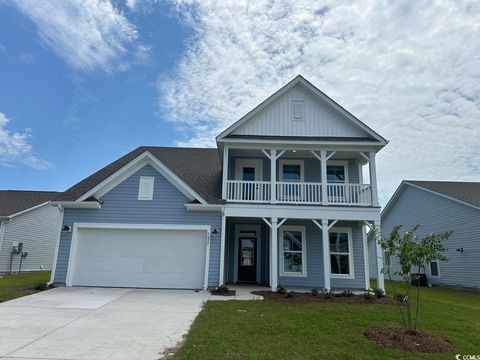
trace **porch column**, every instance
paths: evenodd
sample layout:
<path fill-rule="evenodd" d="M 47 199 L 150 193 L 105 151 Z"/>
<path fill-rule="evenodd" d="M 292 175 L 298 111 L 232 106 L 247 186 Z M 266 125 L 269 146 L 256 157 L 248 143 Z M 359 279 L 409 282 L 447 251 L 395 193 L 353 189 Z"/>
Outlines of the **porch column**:
<path fill-rule="evenodd" d="M 226 245 L 225 247 L 226 235 L 226 217 L 224 212 L 222 210 L 222 216 L 220 234 L 220 261 L 219 282 L 218 286 L 224 285 L 225 261 L 225 251 Z"/>
<path fill-rule="evenodd" d="M 271 290 L 276 292 L 278 283 L 278 218 L 273 218 L 272 216 L 271 221 L 271 243 L 270 262 L 271 268 L 270 266 L 271 282 Z"/>
<path fill-rule="evenodd" d="M 381 233 L 380 222 L 381 221 L 374 221 L 374 230 L 378 233 L 374 234 L 375 240 L 376 249 L 377 267 L 377 287 L 382 289 L 385 293 L 384 275 L 383 270 L 382 272 L 383 266 L 383 252 L 378 241 Z"/>
<path fill-rule="evenodd" d="M 376 171 L 375 152 L 371 151 L 370 153 L 369 151 L 369 173 L 371 185 L 372 197 L 372 205 L 375 206 L 379 206 L 378 197 L 377 182 Z"/>
<path fill-rule="evenodd" d="M 227 191 L 228 170 L 228 163 L 229 165 L 228 157 L 229 151 L 228 147 L 224 144 L 223 159 L 223 169 L 222 176 L 223 174 L 222 188 L 222 199 L 226 199 Z"/>
<path fill-rule="evenodd" d="M 271 149 L 270 152 L 271 175 L 270 185 L 271 187 L 271 194 L 270 203 L 275 204 L 276 202 L 276 170 L 277 150 L 275 149 Z"/>
<path fill-rule="evenodd" d="M 328 219 L 322 219 L 322 230 L 323 250 L 323 254 L 324 276 L 324 288 L 329 291 L 331 288 L 330 280 L 331 276 L 330 260 L 329 241 L 329 227 L 328 223 L 329 223 Z"/>
<path fill-rule="evenodd" d="M 364 224 L 360 223 L 360 227 L 362 232 L 362 240 L 364 255 L 364 267 L 365 285 L 365 289 L 369 289 L 370 287 L 370 277 L 369 270 L 370 270 L 369 266 L 368 245 L 368 239 L 367 234 L 366 227 Z"/>
<path fill-rule="evenodd" d="M 322 205 L 328 205 L 328 201 L 327 182 L 327 152 L 326 150 L 322 150 L 320 151 L 321 173 L 321 183 L 322 201 Z"/>

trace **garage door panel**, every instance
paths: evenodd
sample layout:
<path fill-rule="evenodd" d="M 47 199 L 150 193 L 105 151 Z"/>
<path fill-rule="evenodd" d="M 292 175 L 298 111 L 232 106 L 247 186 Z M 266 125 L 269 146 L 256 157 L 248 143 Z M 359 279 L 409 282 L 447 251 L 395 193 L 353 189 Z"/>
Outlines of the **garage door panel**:
<path fill-rule="evenodd" d="M 93 286 L 139 287 L 162 288 L 198 288 L 203 286 L 205 268 L 206 232 L 197 230 L 109 229 L 103 229 L 79 228 L 77 235 L 77 242 L 72 273 L 72 285 Z"/>

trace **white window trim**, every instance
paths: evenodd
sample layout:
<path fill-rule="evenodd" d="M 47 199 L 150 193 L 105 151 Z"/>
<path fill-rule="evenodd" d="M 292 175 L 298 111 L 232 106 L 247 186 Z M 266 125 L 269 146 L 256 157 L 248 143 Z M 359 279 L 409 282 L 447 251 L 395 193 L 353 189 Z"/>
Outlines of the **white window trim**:
<path fill-rule="evenodd" d="M 304 176 L 304 160 L 298 159 L 280 159 L 279 162 L 279 177 L 281 182 L 285 181 L 283 178 L 283 166 L 286 165 L 300 165 L 300 181 L 298 182 L 303 182 L 305 181 Z M 296 181 L 288 181 L 291 182 L 296 183 Z"/>
<path fill-rule="evenodd" d="M 348 184 L 349 182 L 348 163 L 348 161 L 346 160 L 330 160 L 328 161 L 327 162 L 327 174 L 328 172 L 328 167 L 329 165 L 338 166 L 344 166 L 345 180 L 344 184 Z M 328 182 L 328 178 L 327 177 L 327 182 L 331 184 L 342 184 L 338 182 Z"/>
<path fill-rule="evenodd" d="M 263 168 L 263 160 L 261 159 L 236 159 L 235 162 L 235 179 L 238 180 L 242 180 L 243 170 L 244 167 L 251 167 L 255 168 L 255 181 L 263 181 L 263 175 L 264 177 Z"/>
<path fill-rule="evenodd" d="M 434 260 L 432 261 L 428 264 L 429 268 L 429 272 L 431 277 L 436 278 L 440 278 L 441 276 L 440 265 L 440 261 L 438 260 Z M 432 275 L 431 270 L 431 264 L 432 262 L 436 262 L 437 263 L 437 267 L 438 275 Z"/>
<path fill-rule="evenodd" d="M 284 225 L 279 228 L 280 235 L 278 238 L 278 255 L 279 259 L 278 263 L 280 268 L 279 274 L 283 277 L 307 277 L 307 253 L 306 234 L 306 230 L 305 226 Z M 284 272 L 284 260 L 283 239 L 283 235 L 285 231 L 300 231 L 302 234 L 302 273 L 290 272 Z"/>
<path fill-rule="evenodd" d="M 153 200 L 154 187 L 154 183 L 155 177 L 149 176 L 141 176 L 139 182 L 138 196 L 138 200 L 145 201 Z M 146 183 L 150 183 L 150 191 L 147 197 L 142 197 L 142 191 L 143 185 Z"/>
<path fill-rule="evenodd" d="M 353 245 L 352 230 L 351 228 L 343 227 L 335 227 L 331 229 L 330 228 L 329 234 L 332 233 L 336 233 L 340 232 L 343 233 L 347 233 L 348 239 L 348 245 L 349 249 L 348 253 L 349 259 L 349 274 L 335 274 L 331 273 L 331 274 L 331 278 L 342 279 L 354 279 L 354 272 L 353 249 Z M 329 254 L 329 258 L 331 254 L 330 247 L 328 248 Z M 330 272 L 331 272 L 331 268 L 330 267 Z"/>

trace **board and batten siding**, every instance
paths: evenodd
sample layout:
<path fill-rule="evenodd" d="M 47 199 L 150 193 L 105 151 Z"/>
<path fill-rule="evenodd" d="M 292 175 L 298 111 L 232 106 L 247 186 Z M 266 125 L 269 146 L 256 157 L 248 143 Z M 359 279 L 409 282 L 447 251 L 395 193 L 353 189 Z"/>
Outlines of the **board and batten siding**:
<path fill-rule="evenodd" d="M 147 165 L 118 185 L 102 197 L 103 204 L 100 209 L 64 209 L 63 224 L 71 226 L 76 222 L 91 223 L 154 224 L 167 224 L 210 225 L 212 229 L 221 229 L 221 212 L 199 212 L 187 211 L 184 204 L 191 201 L 152 167 Z M 68 232 L 61 233 L 54 283 L 65 284 L 67 272 L 72 234 Z M 208 286 L 217 286 L 219 281 L 220 247 L 220 234 L 211 234 L 210 243 L 210 252 L 209 267 Z M 138 200 L 139 181 L 141 176 L 155 177 L 154 183 L 153 200 Z"/>
<path fill-rule="evenodd" d="M 407 185 L 388 212 L 382 215 L 382 226 L 381 231 L 383 236 L 387 236 L 395 225 L 403 225 L 402 231 L 407 231 L 419 223 L 421 226 L 417 233 L 419 240 L 432 232 L 436 233 L 453 230 L 453 235 L 443 244 L 449 249 L 445 254 L 448 258 L 448 262 L 439 262 L 440 277 L 431 277 L 429 266 L 425 267 L 431 283 L 438 284 L 480 288 L 480 210 L 471 207 L 450 199 Z M 393 270 L 397 270 L 398 262 L 393 261 Z M 463 253 L 455 250 L 463 247 Z"/>
<path fill-rule="evenodd" d="M 260 135 L 283 136 L 321 136 L 344 137 L 365 137 L 368 135 L 333 107 L 314 96 L 301 85 L 296 85 L 276 100 L 233 131 L 233 135 Z M 303 102 L 304 108 L 304 120 L 293 120 L 293 101 L 299 101 Z"/>
<path fill-rule="evenodd" d="M 0 250 L 0 273 L 4 273 L 9 271 L 12 245 L 15 242 L 19 243 L 23 242 L 23 251 L 28 252 L 28 256 L 22 259 L 22 272 L 31 271 L 46 271 L 52 269 L 54 255 L 61 219 L 61 212 L 55 207 L 49 205 L 45 205 L 37 208 L 14 217 L 9 221 L 3 221 L 3 239 Z M 13 255 L 12 272 L 18 272 L 20 264 L 20 255 Z"/>

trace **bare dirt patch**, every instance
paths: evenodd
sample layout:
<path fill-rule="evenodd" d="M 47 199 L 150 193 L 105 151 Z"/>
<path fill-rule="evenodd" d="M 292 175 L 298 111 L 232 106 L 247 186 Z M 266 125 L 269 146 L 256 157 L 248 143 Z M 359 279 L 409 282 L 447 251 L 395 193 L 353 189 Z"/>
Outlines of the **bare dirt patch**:
<path fill-rule="evenodd" d="M 235 296 L 236 294 L 236 290 L 232 290 L 230 289 L 226 292 L 217 292 L 214 290 L 212 290 L 210 291 L 211 295 L 220 296 Z"/>
<path fill-rule="evenodd" d="M 334 303 L 357 304 L 397 304 L 399 303 L 392 298 L 387 296 L 373 299 L 367 299 L 362 295 L 358 295 L 344 296 L 340 294 L 335 294 L 328 298 L 323 294 L 319 294 L 314 297 L 311 293 L 293 292 L 293 296 L 290 297 L 284 294 L 268 291 L 253 291 L 252 294 L 260 295 L 264 297 L 265 300 L 271 300 L 289 303 Z"/>
<path fill-rule="evenodd" d="M 453 346 L 451 342 L 441 336 L 425 331 L 420 331 L 414 334 L 407 332 L 404 328 L 392 327 L 382 327 L 380 328 L 372 329 L 365 332 L 365 336 L 381 346 L 389 348 L 394 348 L 406 351 L 428 353 L 438 353 L 449 352 L 453 350 Z"/>

